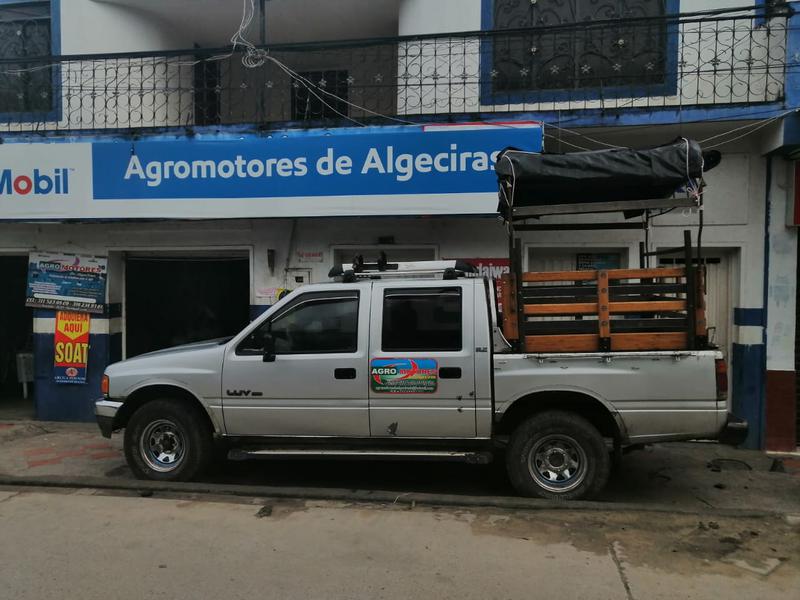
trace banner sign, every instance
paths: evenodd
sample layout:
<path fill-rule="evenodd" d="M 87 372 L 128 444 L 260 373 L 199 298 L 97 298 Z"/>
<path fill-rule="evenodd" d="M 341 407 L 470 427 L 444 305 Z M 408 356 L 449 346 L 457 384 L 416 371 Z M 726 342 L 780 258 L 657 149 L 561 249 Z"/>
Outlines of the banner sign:
<path fill-rule="evenodd" d="M 499 123 L 446 124 L 287 131 L 272 135 L 211 139 L 189 138 L 158 141 L 108 141 L 89 143 L 3 144 L 0 148 L 0 218 L 104 218 L 234 218 L 374 215 L 493 214 L 497 206 L 497 184 L 494 168 L 499 152 L 509 146 L 536 152 L 543 151 L 543 135 L 541 123 L 522 121 Z"/>
<path fill-rule="evenodd" d="M 86 313 L 58 311 L 56 315 L 55 348 L 55 383 L 86 383 L 89 342 L 90 322 L 91 316 Z"/>
<path fill-rule="evenodd" d="M 105 308 L 105 301 L 107 270 L 107 258 L 101 257 L 54 253 L 32 252 L 29 257 L 26 306 L 38 308 L 78 311 L 102 314 Z"/>
<path fill-rule="evenodd" d="M 417 359 L 399 358 L 382 359 L 371 360 L 370 372 L 371 390 L 377 393 L 410 394 L 433 393 L 437 390 L 438 376 L 437 360 L 424 358 Z"/>

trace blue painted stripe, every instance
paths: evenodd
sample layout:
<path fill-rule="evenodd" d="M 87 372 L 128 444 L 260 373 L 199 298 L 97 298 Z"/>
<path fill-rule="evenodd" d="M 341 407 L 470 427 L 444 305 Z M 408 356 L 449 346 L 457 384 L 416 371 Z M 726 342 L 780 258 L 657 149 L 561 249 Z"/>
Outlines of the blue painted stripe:
<path fill-rule="evenodd" d="M 109 347 L 109 335 L 90 335 L 87 375 L 87 382 L 83 384 L 56 384 L 54 380 L 54 336 L 50 334 L 34 334 L 34 396 L 37 418 L 42 420 L 63 421 L 85 421 L 90 422 L 94 420 L 94 401 L 101 397 L 100 384 L 103 372 L 108 363 Z"/>
<path fill-rule="evenodd" d="M 743 446 L 752 449 L 761 449 L 763 445 L 763 419 L 765 400 L 765 376 L 764 367 L 766 354 L 764 345 L 743 345 L 733 343 L 732 348 L 731 364 L 732 384 L 732 411 L 736 416 L 746 419 L 749 424 L 748 436 Z"/>
<path fill-rule="evenodd" d="M 764 326 L 764 312 L 763 308 L 734 308 L 734 324 L 741 326 Z"/>
<path fill-rule="evenodd" d="M 515 120 L 549 122 L 570 127 L 621 126 L 644 126 L 679 123 L 686 124 L 745 119 L 766 119 L 786 112 L 788 105 L 780 101 L 755 105 L 711 105 L 651 107 L 632 108 L 579 109 L 555 111 L 464 114 L 463 119 L 488 123 Z M 173 141 L 190 138 L 194 141 L 234 141 L 275 137 L 300 137 L 312 135 L 337 135 L 352 132 L 352 128 L 340 127 L 329 129 L 294 129 L 302 123 L 272 123 L 273 130 L 263 131 L 263 124 L 226 125 L 194 128 L 191 138 L 180 128 L 158 128 L 135 132 L 136 140 L 159 141 Z M 33 134 L 29 132 L 3 132 L 3 143 L 86 143 L 96 141 L 132 141 L 134 134 L 111 130 L 96 129 L 76 133 L 72 131 L 46 131 Z M 440 115 L 405 115 L 404 119 L 422 124 L 453 121 Z M 392 130 L 393 126 L 378 126 L 359 129 L 360 134 L 372 134 L 376 130 Z"/>
<path fill-rule="evenodd" d="M 114 304 L 107 304 L 103 314 L 95 313 L 91 313 L 91 320 L 104 319 L 110 319 L 122 317 L 122 306 L 119 302 Z M 38 308 L 34 310 L 34 318 L 41 319 L 55 319 L 57 310 L 53 309 L 48 309 Z"/>

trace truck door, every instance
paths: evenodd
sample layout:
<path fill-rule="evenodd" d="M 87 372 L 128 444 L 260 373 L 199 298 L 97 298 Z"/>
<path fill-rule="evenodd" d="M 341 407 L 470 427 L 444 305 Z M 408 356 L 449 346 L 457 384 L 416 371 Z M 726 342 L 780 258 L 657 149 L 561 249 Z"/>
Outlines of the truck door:
<path fill-rule="evenodd" d="M 371 435 L 379 437 L 470 438 L 476 437 L 473 321 L 472 314 L 474 287 L 463 281 L 421 281 L 412 285 L 387 281 L 373 283 L 370 329 L 370 352 L 369 409 Z"/>
<path fill-rule="evenodd" d="M 335 290 L 300 293 L 227 350 L 223 367 L 222 391 L 225 426 L 229 435 L 315 436 L 369 436 L 367 352 L 368 347 L 369 287 L 353 288 L 343 286 Z M 275 351 L 274 362 L 264 362 L 264 339 L 267 332 L 274 341 Z"/>

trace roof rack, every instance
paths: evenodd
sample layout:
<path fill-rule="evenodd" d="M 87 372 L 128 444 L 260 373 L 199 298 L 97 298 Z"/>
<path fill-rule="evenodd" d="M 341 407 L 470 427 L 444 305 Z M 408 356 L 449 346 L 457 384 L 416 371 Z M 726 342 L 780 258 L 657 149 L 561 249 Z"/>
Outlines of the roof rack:
<path fill-rule="evenodd" d="M 453 279 L 477 274 L 477 269 L 468 263 L 458 260 L 420 261 L 389 263 L 386 259 L 386 255 L 382 252 L 376 263 L 365 263 L 362 256 L 356 256 L 352 264 L 345 264 L 334 266 L 329 272 L 329 277 L 339 279 L 344 282 L 352 282 L 361 279 L 406 278 L 432 278 Z"/>

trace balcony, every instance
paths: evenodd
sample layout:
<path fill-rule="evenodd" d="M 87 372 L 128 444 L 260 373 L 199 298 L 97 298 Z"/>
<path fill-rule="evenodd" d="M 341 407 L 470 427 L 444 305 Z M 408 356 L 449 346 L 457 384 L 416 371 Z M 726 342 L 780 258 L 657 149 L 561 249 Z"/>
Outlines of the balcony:
<path fill-rule="evenodd" d="M 332 126 L 354 124 L 384 124 L 517 113 L 579 112 L 597 108 L 611 113 L 631 109 L 651 110 L 774 103 L 783 101 L 787 69 L 786 42 L 789 14 L 772 14 L 768 20 L 750 10 L 731 14 L 710 14 L 587 22 L 567 25 L 438 35 L 274 45 L 248 52 L 245 48 L 8 59 L 0 61 L 0 132 L 136 130 L 236 125 L 256 129 L 282 126 Z"/>

